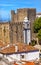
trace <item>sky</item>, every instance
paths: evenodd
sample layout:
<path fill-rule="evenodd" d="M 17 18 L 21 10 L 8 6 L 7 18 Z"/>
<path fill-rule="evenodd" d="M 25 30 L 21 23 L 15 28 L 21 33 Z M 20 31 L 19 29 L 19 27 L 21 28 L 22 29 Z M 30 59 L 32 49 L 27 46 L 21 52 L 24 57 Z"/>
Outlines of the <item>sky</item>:
<path fill-rule="evenodd" d="M 7 21 L 11 19 L 11 15 L 10 12 L 11 10 L 15 10 L 15 11 L 20 8 L 36 8 L 37 13 L 38 12 L 41 12 L 41 0 L 0 0 L 0 20 L 4 21 L 5 19 Z"/>

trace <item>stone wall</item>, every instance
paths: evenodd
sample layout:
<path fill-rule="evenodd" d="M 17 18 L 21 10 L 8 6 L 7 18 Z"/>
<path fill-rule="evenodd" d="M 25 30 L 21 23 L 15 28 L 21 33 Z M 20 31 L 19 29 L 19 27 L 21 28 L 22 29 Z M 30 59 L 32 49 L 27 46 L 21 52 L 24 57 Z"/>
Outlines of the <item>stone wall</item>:
<path fill-rule="evenodd" d="M 10 31 L 11 37 L 10 35 L 11 40 L 11 43 L 15 43 L 18 42 L 23 43 L 23 23 L 21 22 L 17 22 L 19 23 L 15 23 L 11 24 L 10 22 L 10 27 L 11 33 Z"/>
<path fill-rule="evenodd" d="M 11 25 L 13 27 L 12 30 L 15 30 L 13 31 L 13 35 L 11 34 L 12 40 L 14 40 L 15 39 L 15 42 L 16 42 L 16 37 L 18 35 L 18 38 L 17 39 L 18 39 L 18 42 L 21 42 L 21 40 L 20 37 L 24 38 L 21 35 L 21 34 L 20 34 L 21 32 L 20 31 L 22 31 L 23 32 L 22 29 L 23 27 L 21 27 L 21 25 L 24 26 L 21 24 L 22 22 L 24 22 L 24 18 L 27 17 L 30 20 L 31 23 L 31 40 L 33 38 L 33 24 L 36 17 L 36 9 L 35 8 L 23 8 L 23 9 L 17 9 L 17 13 L 14 12 L 14 11 L 11 11 L 11 16 L 12 16 Z M 14 31 L 16 31 L 16 29 L 18 27 L 17 31 L 19 32 L 16 34 L 16 32 L 14 32 Z M 18 22 L 21 22 L 21 23 Z M 15 23 L 15 22 L 17 22 Z M 13 24 L 13 25 L 12 24 Z M 14 36 L 13 36 L 14 35 Z"/>
<path fill-rule="evenodd" d="M 18 21 L 19 22 L 25 21 L 23 20 L 25 19 L 23 18 L 28 17 L 28 9 L 23 8 L 25 9 L 17 9 Z"/>
<path fill-rule="evenodd" d="M 31 37 L 33 40 L 33 32 L 34 34 L 33 29 L 33 24 L 36 17 L 36 10 L 34 9 L 29 9 L 28 13 L 29 13 L 28 17 L 29 17 L 30 22 L 31 20 Z"/>
<path fill-rule="evenodd" d="M 18 21 L 17 18 L 17 12 L 16 14 L 14 10 L 12 10 L 11 13 L 11 21 L 13 22 L 17 22 Z"/>
<path fill-rule="evenodd" d="M 21 9 L 17 9 L 17 13 L 14 13 L 16 12 L 12 10 L 11 13 L 12 22 L 23 22 L 25 17 L 27 17 L 31 22 L 35 20 L 36 16 L 36 9 L 34 8 L 25 8 Z"/>
<path fill-rule="evenodd" d="M 9 23 L 7 22 L 5 23 L 0 23 L 0 40 L 4 42 L 2 43 L 10 43 L 10 39 L 9 30 Z"/>

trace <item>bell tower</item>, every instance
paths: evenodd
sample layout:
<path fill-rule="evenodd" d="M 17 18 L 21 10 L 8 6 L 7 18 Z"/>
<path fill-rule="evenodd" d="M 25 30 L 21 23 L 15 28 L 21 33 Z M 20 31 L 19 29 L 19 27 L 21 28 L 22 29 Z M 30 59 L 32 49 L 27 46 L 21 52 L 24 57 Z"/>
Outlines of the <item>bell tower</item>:
<path fill-rule="evenodd" d="M 26 16 L 24 19 L 23 25 L 24 29 L 23 31 L 24 41 L 24 43 L 25 43 L 29 45 L 29 44 L 31 41 L 31 29 L 30 25 L 31 27 L 30 22 Z"/>

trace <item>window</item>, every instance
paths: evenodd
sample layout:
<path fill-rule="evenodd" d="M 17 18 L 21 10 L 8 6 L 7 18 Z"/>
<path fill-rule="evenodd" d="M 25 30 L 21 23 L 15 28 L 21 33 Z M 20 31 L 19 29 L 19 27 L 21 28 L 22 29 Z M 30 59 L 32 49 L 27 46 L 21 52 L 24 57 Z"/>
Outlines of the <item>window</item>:
<path fill-rule="evenodd" d="M 39 55 L 40 59 L 41 57 L 41 52 Z"/>
<path fill-rule="evenodd" d="M 41 53 L 41 50 L 40 51 Z"/>
<path fill-rule="evenodd" d="M 27 24 L 27 27 L 29 27 L 29 24 Z"/>
<path fill-rule="evenodd" d="M 24 55 L 21 55 L 21 58 L 24 58 Z"/>

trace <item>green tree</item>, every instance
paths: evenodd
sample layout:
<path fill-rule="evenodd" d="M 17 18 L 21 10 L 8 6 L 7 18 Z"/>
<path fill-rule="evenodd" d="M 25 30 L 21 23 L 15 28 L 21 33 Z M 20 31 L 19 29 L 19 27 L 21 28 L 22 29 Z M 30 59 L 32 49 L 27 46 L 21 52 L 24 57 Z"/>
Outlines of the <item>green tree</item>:
<path fill-rule="evenodd" d="M 38 32 L 38 38 L 41 39 L 41 28 Z"/>
<path fill-rule="evenodd" d="M 38 33 L 38 32 L 41 28 L 41 16 L 40 18 L 36 18 L 35 22 L 34 23 L 34 33 Z"/>
<path fill-rule="evenodd" d="M 39 43 L 41 46 L 41 28 L 38 32 L 38 35 Z"/>
<path fill-rule="evenodd" d="M 34 33 L 37 33 L 37 36 L 39 40 L 39 44 L 41 44 L 41 16 L 40 18 L 36 18 L 35 22 L 34 23 Z"/>

